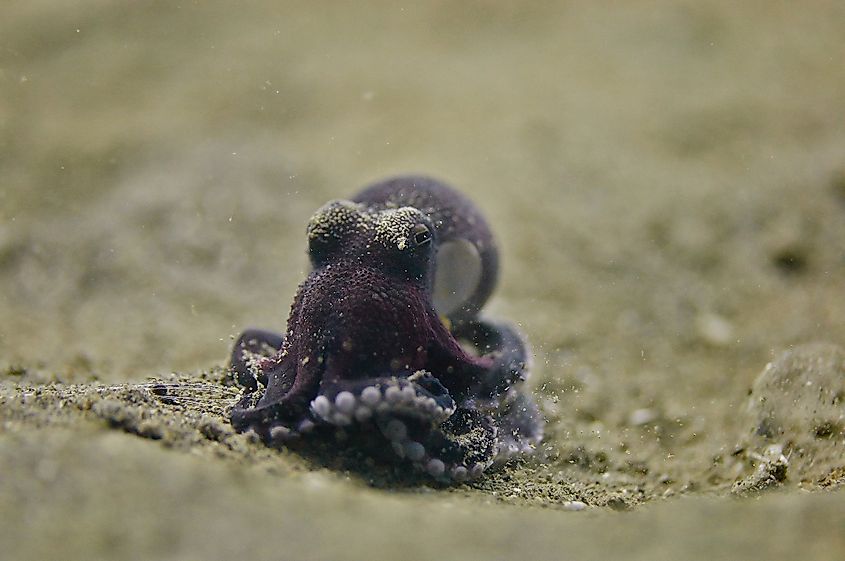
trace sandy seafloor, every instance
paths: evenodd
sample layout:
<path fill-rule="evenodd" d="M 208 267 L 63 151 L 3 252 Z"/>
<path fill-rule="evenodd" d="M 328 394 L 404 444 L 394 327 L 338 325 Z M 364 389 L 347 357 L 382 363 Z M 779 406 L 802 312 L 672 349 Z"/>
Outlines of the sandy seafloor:
<path fill-rule="evenodd" d="M 386 3 L 4 1 L 0 10 L 0 559 L 835 559 L 845 557 L 845 92 L 845 6 L 840 2 L 448 2 Z M 221 383 L 231 338 L 248 325 L 282 330 L 290 301 L 307 268 L 303 227 L 314 209 L 375 179 L 403 172 L 424 172 L 449 180 L 478 202 L 494 226 L 503 255 L 500 287 L 484 313 L 518 322 L 533 343 L 536 364 L 530 384 L 548 420 L 547 437 L 535 456 L 470 485 L 443 488 L 328 445 L 304 452 L 269 449 L 229 429 L 225 416 L 238 391 Z M 149 389 L 150 380 L 168 380 L 172 399 L 162 400 Z"/>

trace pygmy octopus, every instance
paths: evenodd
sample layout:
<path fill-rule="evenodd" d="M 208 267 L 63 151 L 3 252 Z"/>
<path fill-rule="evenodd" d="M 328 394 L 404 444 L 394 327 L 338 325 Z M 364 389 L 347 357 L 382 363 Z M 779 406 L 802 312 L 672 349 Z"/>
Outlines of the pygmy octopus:
<path fill-rule="evenodd" d="M 260 330 L 247 330 L 238 338 L 232 353 L 232 370 L 247 393 L 231 411 L 231 423 L 240 431 L 254 430 L 266 443 L 281 444 L 315 433 L 320 425 L 367 432 L 399 461 L 408 463 L 437 480 L 458 482 L 478 477 L 490 466 L 501 464 L 514 455 L 531 452 L 542 437 L 543 422 L 533 399 L 520 388 L 528 373 L 529 352 L 522 336 L 508 324 L 480 319 L 477 314 L 495 286 L 499 256 L 486 220 L 471 202 L 449 186 L 427 177 L 403 176 L 372 185 L 351 200 L 330 201 L 316 212 L 307 226 L 308 252 L 313 269 L 295 295 L 284 335 Z"/>

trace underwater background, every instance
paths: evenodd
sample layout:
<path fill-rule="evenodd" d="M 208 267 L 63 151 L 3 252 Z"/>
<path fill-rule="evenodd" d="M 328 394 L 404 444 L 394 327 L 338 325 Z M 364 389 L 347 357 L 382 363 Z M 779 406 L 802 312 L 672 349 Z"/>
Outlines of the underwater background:
<path fill-rule="evenodd" d="M 830 560 L 845 553 L 845 358 L 845 4 L 821 0 L 801 3 L 642 0 L 627 2 L 145 2 L 5 0 L 0 9 L 0 512 L 0 543 L 11 559 L 158 558 L 409 559 L 592 558 L 673 559 L 770 558 L 778 553 Z M 234 336 L 250 325 L 281 331 L 297 285 L 307 274 L 305 226 L 314 209 L 385 176 L 409 172 L 431 174 L 459 188 L 486 213 L 502 251 L 500 284 L 484 313 L 518 323 L 535 350 L 531 386 L 548 422 L 546 439 L 534 457 L 470 486 L 392 485 L 395 474 L 269 449 L 231 432 L 224 419 L 237 392 L 219 383 Z M 182 403 L 166 408 L 146 392 L 148 378 L 167 378 L 185 387 Z"/>

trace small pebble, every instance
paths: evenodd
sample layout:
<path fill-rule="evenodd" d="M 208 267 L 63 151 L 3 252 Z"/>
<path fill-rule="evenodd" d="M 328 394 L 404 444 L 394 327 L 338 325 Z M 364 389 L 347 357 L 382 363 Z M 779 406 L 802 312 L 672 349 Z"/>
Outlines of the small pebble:
<path fill-rule="evenodd" d="M 581 511 L 587 508 L 587 504 L 581 501 L 568 501 L 564 502 L 561 506 L 563 510 L 572 511 Z"/>

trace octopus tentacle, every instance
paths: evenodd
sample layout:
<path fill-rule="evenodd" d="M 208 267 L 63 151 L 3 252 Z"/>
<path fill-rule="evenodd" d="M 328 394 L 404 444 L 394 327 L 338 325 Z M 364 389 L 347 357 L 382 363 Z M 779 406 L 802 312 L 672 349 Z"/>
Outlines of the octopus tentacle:
<path fill-rule="evenodd" d="M 503 403 L 498 404 L 495 417 L 499 428 L 498 445 L 495 461 L 497 465 L 503 464 L 513 457 L 519 455 L 532 453 L 543 437 L 544 420 L 535 401 L 528 395 L 518 392 L 510 392 L 507 400 Z"/>
<path fill-rule="evenodd" d="M 418 470 L 440 480 L 461 482 L 479 476 L 494 463 L 500 446 L 497 440 L 497 427 L 492 416 L 472 407 L 457 407 L 446 389 L 430 372 L 418 371 L 414 373 L 357 380 L 340 380 L 321 384 L 319 393 L 311 403 L 311 417 L 316 423 L 345 427 L 356 425 L 364 428 L 373 423 L 389 443 L 395 455 L 408 461 Z"/>
<path fill-rule="evenodd" d="M 246 430 L 270 424 L 292 427 L 307 414 L 310 402 L 317 393 L 323 367 L 316 360 L 314 364 L 297 365 L 289 354 L 284 349 L 272 357 L 260 359 L 257 367 L 267 382 L 267 388 L 257 400 L 258 392 L 248 392 L 233 408 L 230 414 L 231 423 L 237 430 Z"/>
<path fill-rule="evenodd" d="M 504 393 L 515 384 L 526 380 L 531 368 L 531 359 L 530 350 L 524 336 L 511 324 L 480 319 L 475 319 L 456 326 L 453 332 L 454 337 L 468 341 L 478 353 L 488 357 L 492 360 L 493 366 L 485 371 L 485 375 L 472 390 L 472 395 L 491 397 Z"/>
<path fill-rule="evenodd" d="M 232 371 L 240 385 L 251 391 L 257 391 L 258 385 L 267 386 L 267 374 L 258 367 L 261 359 L 269 357 L 275 354 L 282 348 L 284 337 L 278 333 L 257 329 L 246 329 L 238 338 L 233 347 L 230 362 Z"/>
<path fill-rule="evenodd" d="M 435 427 L 429 426 L 410 420 L 393 417 L 378 419 L 377 423 L 383 435 L 388 439 L 395 454 L 408 461 L 418 470 L 438 480 L 460 482 L 478 477 L 493 464 L 498 446 L 496 438 L 497 428 L 492 418 L 475 409 L 458 407 L 448 420 Z"/>
<path fill-rule="evenodd" d="M 429 351 L 429 361 L 433 372 L 444 372 L 441 378 L 459 402 L 464 396 L 491 398 L 505 393 L 513 386 L 527 379 L 531 364 L 530 351 L 524 337 L 511 324 L 478 319 L 463 322 L 450 331 L 439 321 L 433 319 L 434 344 Z M 471 345 L 477 356 L 467 353 L 456 339 L 463 339 Z"/>
<path fill-rule="evenodd" d="M 430 373 L 423 371 L 399 375 L 369 378 L 358 380 L 340 380 L 329 382 L 325 380 L 321 385 L 319 393 L 310 403 L 311 410 L 314 416 L 322 422 L 339 426 L 347 426 L 356 422 L 362 423 L 375 418 L 386 418 L 400 416 L 409 419 L 415 419 L 424 424 L 439 424 L 451 416 L 455 409 L 454 401 L 442 384 Z"/>
<path fill-rule="evenodd" d="M 461 401 L 468 397 L 472 389 L 482 383 L 488 372 L 494 365 L 492 358 L 488 356 L 475 356 L 467 352 L 459 343 L 436 314 L 432 310 L 427 317 L 431 335 L 431 342 L 427 351 L 428 362 L 427 367 L 433 372 L 437 373 L 438 377 L 457 401 Z"/>

